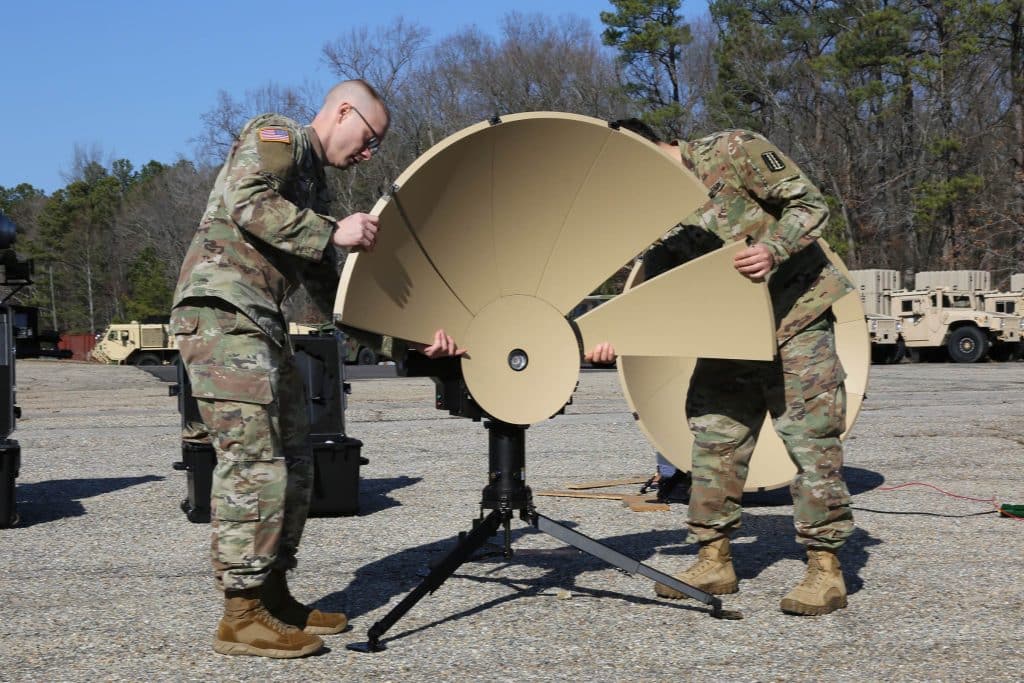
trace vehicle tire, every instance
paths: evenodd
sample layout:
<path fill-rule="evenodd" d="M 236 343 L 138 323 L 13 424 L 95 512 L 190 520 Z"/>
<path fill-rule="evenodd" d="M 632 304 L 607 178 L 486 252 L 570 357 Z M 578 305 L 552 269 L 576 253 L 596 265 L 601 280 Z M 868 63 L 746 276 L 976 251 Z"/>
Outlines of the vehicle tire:
<path fill-rule="evenodd" d="M 980 329 L 971 326 L 959 327 L 951 332 L 947 345 L 947 350 L 951 360 L 958 363 L 972 363 L 980 361 L 987 354 L 989 345 L 987 337 Z"/>
<path fill-rule="evenodd" d="M 356 361 L 358 365 L 375 365 L 377 362 L 377 356 L 372 350 L 366 347 L 361 347 L 357 354 Z"/>
<path fill-rule="evenodd" d="M 140 355 L 134 360 L 134 365 L 141 366 L 161 365 L 162 363 L 160 357 L 154 354 L 145 353 Z"/>

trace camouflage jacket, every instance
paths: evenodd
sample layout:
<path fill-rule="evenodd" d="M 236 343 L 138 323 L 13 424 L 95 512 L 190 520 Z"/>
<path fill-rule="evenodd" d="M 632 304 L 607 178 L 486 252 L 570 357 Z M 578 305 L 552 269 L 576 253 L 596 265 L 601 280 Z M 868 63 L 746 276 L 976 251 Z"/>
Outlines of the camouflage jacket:
<path fill-rule="evenodd" d="M 337 251 L 331 242 L 336 220 L 325 214 L 328 203 L 321 142 L 315 132 L 282 115 L 264 114 L 249 121 L 243 128 L 217 178 L 205 212 L 184 259 L 172 307 L 187 305 L 195 298 L 214 297 L 237 307 L 278 343 L 285 343 L 287 333 L 281 306 L 299 285 L 304 285 L 318 307 L 330 319 L 338 282 Z"/>
<path fill-rule="evenodd" d="M 661 238 L 652 249 L 654 258 L 667 266 L 676 265 L 707 251 L 708 232 L 715 236 L 713 247 L 727 241 L 748 239 L 766 245 L 772 252 L 775 264 L 768 283 L 776 319 L 777 340 L 780 345 L 827 311 L 834 302 L 854 288 L 849 279 L 830 263 L 817 243 L 829 214 L 824 197 L 793 161 L 762 136 L 745 130 L 729 130 L 690 142 L 680 142 L 682 162 L 708 187 L 709 201 Z"/>

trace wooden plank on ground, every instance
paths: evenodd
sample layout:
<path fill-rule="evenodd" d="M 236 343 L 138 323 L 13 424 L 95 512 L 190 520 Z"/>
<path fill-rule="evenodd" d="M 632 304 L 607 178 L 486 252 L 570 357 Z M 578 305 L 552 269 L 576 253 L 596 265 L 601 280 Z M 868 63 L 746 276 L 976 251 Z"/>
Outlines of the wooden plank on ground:
<path fill-rule="evenodd" d="M 604 480 L 574 484 L 569 484 L 566 488 L 572 490 L 578 490 L 626 485 L 643 484 L 647 482 L 650 477 L 633 477 L 631 478 Z"/>
<path fill-rule="evenodd" d="M 663 503 L 630 502 L 627 506 L 632 512 L 645 512 L 666 511 L 670 511 L 670 505 Z"/>
<path fill-rule="evenodd" d="M 656 493 L 649 493 L 651 494 L 631 495 L 625 495 L 621 497 L 624 507 L 634 503 L 655 503 L 659 502 L 657 499 Z"/>
<path fill-rule="evenodd" d="M 626 494 L 589 492 L 572 490 L 552 490 L 536 492 L 535 495 L 544 496 L 553 496 L 566 497 L 613 500 L 622 500 Z"/>

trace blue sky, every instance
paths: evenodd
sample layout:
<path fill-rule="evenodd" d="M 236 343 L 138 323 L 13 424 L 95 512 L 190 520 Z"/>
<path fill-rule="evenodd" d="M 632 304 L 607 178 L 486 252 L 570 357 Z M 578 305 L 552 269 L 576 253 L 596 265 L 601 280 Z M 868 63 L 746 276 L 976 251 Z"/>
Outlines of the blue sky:
<path fill-rule="evenodd" d="M 354 28 L 382 26 L 401 16 L 429 27 L 435 41 L 471 24 L 494 35 L 503 16 L 512 11 L 559 16 L 574 14 L 589 20 L 598 32 L 600 11 L 610 9 L 609 0 L 443 0 L 434 2 L 407 0 L 307 0 L 301 3 L 225 0 L 127 1 L 121 0 L 69 1 L 6 2 L 0 33 L 0 106 L 9 130 L 0 155 L 0 186 L 11 187 L 25 181 L 49 193 L 67 184 L 62 174 L 70 170 L 75 145 L 100 151 L 103 159 L 128 158 L 137 168 L 151 159 L 167 163 L 192 155 L 190 140 L 201 132 L 201 114 L 213 108 L 220 89 L 238 97 L 265 84 L 300 85 L 308 81 L 328 85 L 334 81 L 320 59 L 321 46 Z M 689 15 L 705 11 L 704 0 L 683 0 L 683 10 Z"/>

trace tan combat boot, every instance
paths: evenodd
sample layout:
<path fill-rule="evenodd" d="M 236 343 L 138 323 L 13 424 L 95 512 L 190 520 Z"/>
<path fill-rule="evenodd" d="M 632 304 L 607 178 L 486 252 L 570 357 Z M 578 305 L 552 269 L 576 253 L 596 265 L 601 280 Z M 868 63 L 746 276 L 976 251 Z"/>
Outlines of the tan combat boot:
<path fill-rule="evenodd" d="M 262 599 L 268 611 L 281 621 L 311 634 L 328 635 L 340 633 L 347 627 L 347 618 L 343 613 L 325 612 L 307 607 L 293 597 L 288 588 L 285 570 L 272 570 L 263 585 Z"/>
<path fill-rule="evenodd" d="M 780 607 L 786 613 L 801 615 L 824 615 L 847 606 L 847 593 L 839 561 L 834 551 L 808 548 L 807 572 L 805 578 L 781 600 Z"/>
<path fill-rule="evenodd" d="M 219 624 L 214 643 L 214 651 L 228 655 L 250 655 L 277 658 L 293 658 L 305 656 L 320 650 L 324 643 L 318 636 L 309 634 L 282 622 L 269 613 L 260 599 L 260 587 L 243 590 L 226 591 L 224 615 Z"/>
<path fill-rule="evenodd" d="M 716 595 L 734 593 L 738 591 L 738 581 L 732 563 L 731 551 L 728 537 L 701 544 L 696 562 L 690 567 L 674 577 L 683 582 L 708 593 Z M 680 599 L 688 596 L 664 584 L 656 583 L 655 592 L 659 596 L 671 599 Z"/>

